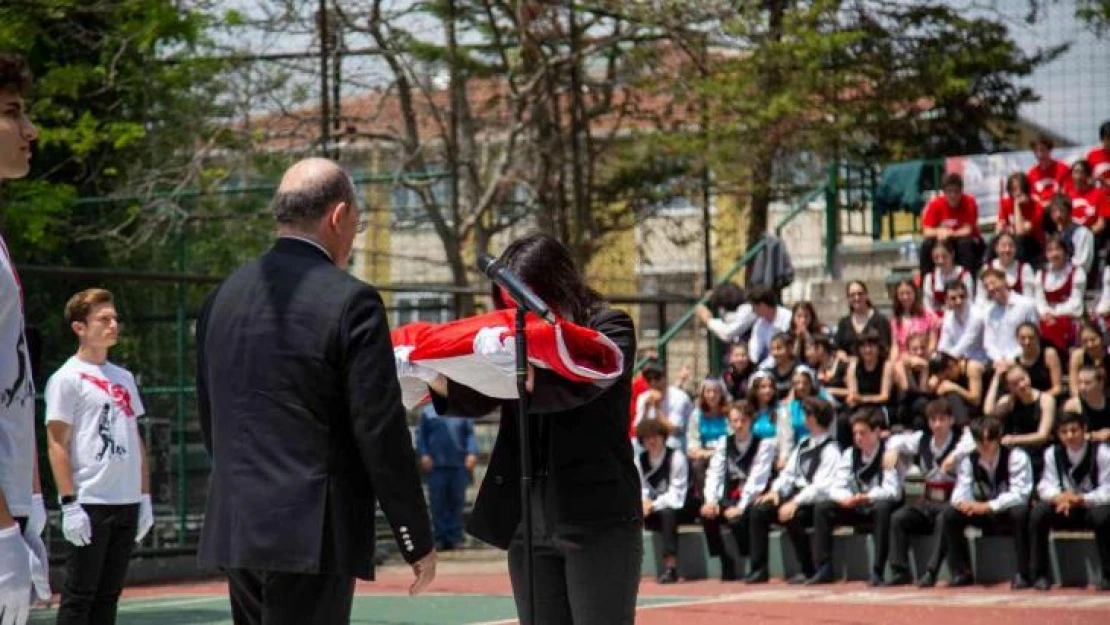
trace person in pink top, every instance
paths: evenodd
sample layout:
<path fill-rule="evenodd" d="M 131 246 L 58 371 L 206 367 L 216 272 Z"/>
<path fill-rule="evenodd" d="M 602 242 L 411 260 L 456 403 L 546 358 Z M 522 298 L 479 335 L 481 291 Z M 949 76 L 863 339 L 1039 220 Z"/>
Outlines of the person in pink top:
<path fill-rule="evenodd" d="M 927 340 L 927 350 L 930 354 L 935 348 L 939 332 L 938 318 L 925 310 L 922 300 L 921 293 L 912 280 L 906 279 L 899 282 L 896 287 L 891 322 L 892 337 L 891 360 L 896 363 L 900 362 L 902 355 L 907 354 L 907 338 L 916 334 L 925 336 Z"/>

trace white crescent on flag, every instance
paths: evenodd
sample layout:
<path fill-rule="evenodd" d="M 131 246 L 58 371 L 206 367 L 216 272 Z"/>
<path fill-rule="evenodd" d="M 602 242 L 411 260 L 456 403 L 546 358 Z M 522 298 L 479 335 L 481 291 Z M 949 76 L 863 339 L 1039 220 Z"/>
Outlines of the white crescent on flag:
<path fill-rule="evenodd" d="M 515 371 L 515 310 L 499 310 L 442 324 L 418 322 L 396 328 L 391 333 L 396 361 L 417 363 L 487 396 L 502 399 L 517 398 Z M 624 369 L 623 354 L 614 342 L 598 331 L 561 320 L 552 326 L 529 312 L 525 328 L 529 363 L 550 370 L 569 380 L 587 383 L 618 378 Z M 427 383 L 416 377 L 409 377 L 399 372 L 404 405 L 410 409 L 427 399 Z"/>

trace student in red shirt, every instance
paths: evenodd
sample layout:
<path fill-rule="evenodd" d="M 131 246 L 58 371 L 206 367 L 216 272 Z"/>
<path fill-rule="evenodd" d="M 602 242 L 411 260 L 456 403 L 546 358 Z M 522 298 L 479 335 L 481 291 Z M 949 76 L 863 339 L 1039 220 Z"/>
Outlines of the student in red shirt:
<path fill-rule="evenodd" d="M 1072 188 L 1068 194 L 1072 201 L 1073 219 L 1076 223 L 1087 226 L 1099 240 L 1106 231 L 1106 219 L 1110 217 L 1110 205 L 1108 201 L 1106 190 L 1095 185 L 1092 176 L 1092 167 L 1087 160 L 1079 160 L 1072 164 L 1071 171 L 1073 182 Z"/>
<path fill-rule="evenodd" d="M 1100 185 L 1103 189 L 1110 189 L 1110 121 L 1106 121 L 1101 124 L 1099 128 L 1099 139 L 1103 146 L 1092 149 L 1088 154 L 1086 159 L 1092 169 L 1092 175 L 1096 183 Z"/>
<path fill-rule="evenodd" d="M 1051 153 L 1054 145 L 1051 139 L 1042 136 L 1034 140 L 1031 145 L 1037 163 L 1028 170 L 1027 174 L 1033 193 L 1033 199 L 1043 207 L 1047 207 L 1055 194 L 1060 193 L 1066 194 L 1070 191 L 1072 182 L 1070 171 L 1066 164 L 1053 158 Z"/>
<path fill-rule="evenodd" d="M 944 177 L 942 186 L 944 193 L 930 201 L 924 210 L 922 220 L 924 240 L 921 248 L 920 265 L 922 275 L 926 275 L 933 270 L 932 250 L 938 241 L 951 239 L 955 247 L 957 264 L 973 272 L 981 263 L 984 247 L 977 224 L 978 218 L 978 204 L 971 195 L 963 193 L 963 182 L 960 174 L 950 173 Z"/>
<path fill-rule="evenodd" d="M 1006 187 L 1008 193 L 1002 198 L 997 221 L 996 232 L 1000 233 L 1007 232 L 1014 236 L 1017 248 L 1016 260 L 1026 264 L 1034 264 L 1038 262 L 1043 250 L 1045 239 L 1043 206 L 1034 201 L 1031 195 L 1031 187 L 1027 176 L 1019 171 L 1008 176 Z"/>

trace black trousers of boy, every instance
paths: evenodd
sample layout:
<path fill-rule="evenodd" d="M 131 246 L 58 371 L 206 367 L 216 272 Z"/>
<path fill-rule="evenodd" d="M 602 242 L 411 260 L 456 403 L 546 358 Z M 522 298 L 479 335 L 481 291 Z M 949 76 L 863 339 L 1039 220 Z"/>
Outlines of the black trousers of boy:
<path fill-rule="evenodd" d="M 735 505 L 735 502 L 721 502 L 720 507 L 721 513 L 714 519 L 702 518 L 702 524 L 710 557 L 720 557 L 722 568 L 722 579 L 731 579 L 743 574 L 735 569 L 737 563 L 733 561 L 726 550 L 722 536 L 722 531 L 726 529 L 732 534 L 740 556 L 745 557 L 750 555 L 749 547 L 751 508 L 745 513 L 731 520 L 725 518 L 723 512 L 728 508 Z"/>
<path fill-rule="evenodd" d="M 139 504 L 117 505 L 82 505 L 90 520 L 92 531 L 91 543 L 83 547 L 73 547 L 66 563 L 66 577 L 62 587 L 61 600 L 56 621 L 58 625 L 110 625 L 115 623 L 118 602 L 124 583 L 136 536 Z"/>
<path fill-rule="evenodd" d="M 1085 530 L 1090 528 L 1094 531 L 1100 559 L 1100 580 L 1108 580 L 1107 567 L 1110 563 L 1110 505 L 1072 508 L 1067 516 L 1057 513 L 1053 504 L 1045 501 L 1041 501 L 1034 505 L 1031 515 L 1032 553 L 1031 569 L 1034 580 L 1041 577 L 1049 578 L 1049 537 L 1051 529 Z"/>
<path fill-rule="evenodd" d="M 697 517 L 697 506 L 690 499 L 683 509 L 665 508 L 653 511 L 644 518 L 644 528 L 649 531 L 659 533 L 662 539 L 663 557 L 674 556 L 678 554 L 678 525 L 686 523 L 692 523 Z"/>
<path fill-rule="evenodd" d="M 950 575 L 971 574 L 969 547 L 964 533 L 967 526 L 971 525 L 981 529 L 986 533 L 994 533 L 1007 529 L 1013 537 L 1018 574 L 1029 580 L 1029 556 L 1030 552 L 1029 537 L 1029 507 L 1023 503 L 1005 510 L 979 515 L 966 515 L 953 506 L 946 508 L 941 516 L 944 536 L 947 543 Z"/>
<path fill-rule="evenodd" d="M 768 568 L 769 535 L 771 524 L 778 521 L 778 506 L 768 503 L 752 504 L 748 514 L 750 518 L 750 575 L 767 574 Z M 815 569 L 810 542 L 806 529 L 812 526 L 814 521 L 814 505 L 802 505 L 797 508 L 794 516 L 785 525 L 802 572 L 808 577 L 812 577 Z"/>
<path fill-rule="evenodd" d="M 875 557 L 872 563 L 872 574 L 880 577 L 884 575 L 890 544 L 891 520 L 895 510 L 901 505 L 901 501 L 881 501 L 854 508 L 846 508 L 833 501 L 824 501 L 816 505 L 814 515 L 814 540 L 816 544 L 816 559 L 814 563 L 816 571 L 831 571 L 833 551 L 833 531 L 838 526 L 872 526 L 875 545 Z"/>
<path fill-rule="evenodd" d="M 946 502 L 921 501 L 901 508 L 894 512 L 891 521 L 890 546 L 890 561 L 892 572 L 896 575 L 909 575 L 910 569 L 909 561 L 910 535 L 932 535 L 936 540 L 933 552 L 924 570 L 918 573 L 931 572 L 936 575 L 947 553 L 947 544 L 943 534 L 942 514 L 950 505 Z"/>

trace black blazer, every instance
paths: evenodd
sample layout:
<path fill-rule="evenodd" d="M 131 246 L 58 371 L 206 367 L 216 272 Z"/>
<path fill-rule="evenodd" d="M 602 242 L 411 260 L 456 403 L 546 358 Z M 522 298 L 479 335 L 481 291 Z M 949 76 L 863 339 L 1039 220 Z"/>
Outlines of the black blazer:
<path fill-rule="evenodd" d="M 632 319 L 622 311 L 604 310 L 584 324 L 603 333 L 621 349 L 624 359 L 624 374 L 618 379 L 599 384 L 573 382 L 537 367 L 528 418 L 535 424 L 532 437 L 536 474 L 546 474 L 544 515 L 555 536 L 570 537 L 595 528 L 626 522 L 638 522 L 642 516 L 639 479 L 628 434 L 631 375 L 635 354 L 635 334 Z M 500 429 L 467 528 L 469 533 L 490 544 L 507 550 L 521 519 L 519 436 L 516 400 L 505 401 L 486 397 L 465 386 L 449 381 L 447 398 L 432 394 L 436 410 L 440 415 L 481 416 L 501 407 Z"/>
<path fill-rule="evenodd" d="M 334 266 L 322 249 L 305 241 L 282 237 L 264 256 L 238 269 L 209 296 L 197 321 L 197 388 L 199 417 L 212 467 L 199 559 L 201 566 L 352 576 L 373 579 L 375 495 L 385 512 L 405 559 L 411 563 L 427 554 L 433 546 L 430 524 L 399 388 L 385 310 L 377 291 Z"/>

